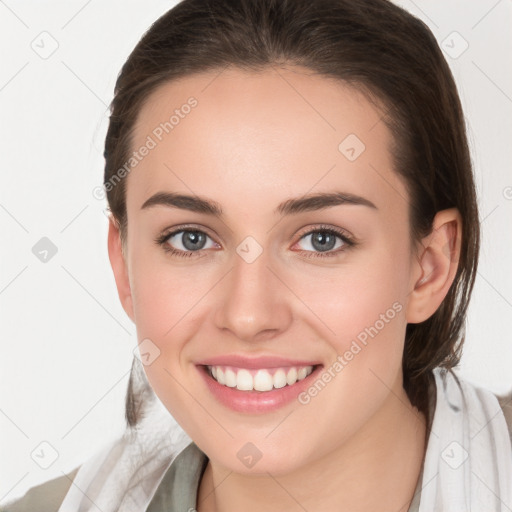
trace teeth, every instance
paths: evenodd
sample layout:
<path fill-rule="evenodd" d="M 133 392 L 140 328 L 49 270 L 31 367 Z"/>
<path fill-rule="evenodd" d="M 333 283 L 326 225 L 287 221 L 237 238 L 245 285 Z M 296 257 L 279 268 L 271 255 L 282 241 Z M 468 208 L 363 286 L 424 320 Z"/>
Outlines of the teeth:
<path fill-rule="evenodd" d="M 307 370 L 306 368 L 300 368 L 297 373 L 297 378 L 298 380 L 302 380 L 308 375 Z"/>
<path fill-rule="evenodd" d="M 297 380 L 297 373 L 298 373 L 296 368 L 291 368 L 286 375 L 287 384 L 289 385 L 293 385 Z"/>
<path fill-rule="evenodd" d="M 273 378 L 270 373 L 265 370 L 258 370 L 254 378 L 253 384 L 253 388 L 259 391 L 270 391 L 273 387 Z"/>
<path fill-rule="evenodd" d="M 276 388 L 281 388 L 287 385 L 287 380 L 286 373 L 281 369 L 280 369 L 274 374 L 273 379 L 273 386 Z"/>
<path fill-rule="evenodd" d="M 221 384 L 225 385 L 226 383 L 224 373 L 224 372 L 220 367 L 218 368 L 217 369 L 216 376 L 216 380 Z"/>
<path fill-rule="evenodd" d="M 297 382 L 307 377 L 313 370 L 313 366 L 281 368 L 269 370 L 265 369 L 251 370 L 232 367 L 208 366 L 208 370 L 211 376 L 218 382 L 223 385 L 243 391 L 250 391 L 254 390 L 263 392 L 281 388 L 287 385 L 291 386 Z"/>
<path fill-rule="evenodd" d="M 236 387 L 237 385 L 237 377 L 235 373 L 230 369 L 226 369 L 224 373 L 225 385 L 229 387 Z"/>
<path fill-rule="evenodd" d="M 236 385 L 237 389 L 242 390 L 253 390 L 253 380 L 251 375 L 249 371 L 242 369 L 238 371 L 236 377 Z"/>

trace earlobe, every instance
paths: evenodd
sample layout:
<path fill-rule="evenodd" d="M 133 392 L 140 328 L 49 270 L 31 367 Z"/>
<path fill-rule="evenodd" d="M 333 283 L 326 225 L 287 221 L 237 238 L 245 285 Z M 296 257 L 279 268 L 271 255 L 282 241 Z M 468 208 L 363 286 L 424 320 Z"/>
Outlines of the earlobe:
<path fill-rule="evenodd" d="M 109 220 L 108 241 L 108 250 L 109 258 L 113 272 L 119 297 L 123 308 L 132 321 L 134 321 L 133 304 L 129 279 L 128 267 L 123 253 L 119 227 L 114 219 L 110 216 Z"/>
<path fill-rule="evenodd" d="M 455 208 L 439 211 L 434 218 L 432 232 L 423 239 L 416 265 L 415 274 L 420 276 L 412 284 L 413 288 L 411 292 L 406 314 L 408 323 L 419 323 L 426 320 L 435 313 L 448 293 L 456 274 L 460 257 L 462 220 L 459 211 Z"/>

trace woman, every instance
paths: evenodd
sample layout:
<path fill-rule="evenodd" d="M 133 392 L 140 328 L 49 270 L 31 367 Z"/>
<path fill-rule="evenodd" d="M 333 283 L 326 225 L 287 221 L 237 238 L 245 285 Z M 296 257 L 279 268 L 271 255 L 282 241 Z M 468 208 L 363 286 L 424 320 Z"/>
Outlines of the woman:
<path fill-rule="evenodd" d="M 433 35 L 423 23 L 386 0 L 184 0 L 154 23 L 129 57 L 118 77 L 105 146 L 105 187 L 110 208 L 109 254 L 122 306 L 136 325 L 140 354 L 133 364 L 126 405 L 128 427 L 124 436 L 75 471 L 58 511 L 196 510 L 202 512 L 241 510 L 279 510 L 500 511 L 512 508 L 512 421 L 505 402 L 457 377 L 452 370 L 460 360 L 465 316 L 476 273 L 479 244 L 478 210 L 462 110 L 453 78 Z M 28 501 L 5 508 L 19 511 Z"/>

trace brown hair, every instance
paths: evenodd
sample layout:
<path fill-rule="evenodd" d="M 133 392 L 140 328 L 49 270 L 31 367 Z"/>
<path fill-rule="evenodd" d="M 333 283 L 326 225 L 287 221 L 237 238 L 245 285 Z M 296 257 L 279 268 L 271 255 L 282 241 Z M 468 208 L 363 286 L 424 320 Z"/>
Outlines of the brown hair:
<path fill-rule="evenodd" d="M 434 315 L 423 323 L 407 325 L 403 363 L 404 387 L 413 405 L 428 414 L 428 387 L 433 381 L 432 370 L 438 366 L 452 368 L 459 363 L 464 335 L 466 311 L 476 275 L 480 236 L 476 195 L 462 109 L 453 76 L 433 34 L 423 22 L 387 0 L 184 0 L 159 18 L 142 37 L 123 66 L 116 83 L 105 147 L 105 186 L 130 157 L 133 128 L 143 103 L 159 85 L 185 75 L 232 66 L 246 70 L 264 70 L 267 66 L 289 64 L 307 68 L 323 76 L 339 79 L 365 92 L 371 101 L 377 99 L 387 112 L 382 119 L 394 135 L 393 157 L 396 172 L 404 179 L 410 198 L 411 237 L 416 241 L 431 231 L 433 218 L 439 210 L 457 207 L 463 219 L 461 257 L 454 281 L 445 299 Z M 110 209 L 120 228 L 123 244 L 126 239 L 125 179 L 106 189 Z M 135 392 L 136 365 L 134 361 L 126 402 L 126 417 L 129 426 L 137 425 L 141 403 Z"/>

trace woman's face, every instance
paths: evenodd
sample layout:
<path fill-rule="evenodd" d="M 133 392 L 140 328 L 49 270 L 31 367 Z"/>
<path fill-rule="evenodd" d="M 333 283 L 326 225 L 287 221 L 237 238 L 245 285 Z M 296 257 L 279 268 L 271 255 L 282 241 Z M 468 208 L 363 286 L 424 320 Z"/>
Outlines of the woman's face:
<path fill-rule="evenodd" d="M 401 366 L 409 297 L 419 275 L 409 235 L 408 195 L 403 183 L 393 169 L 390 151 L 391 135 L 376 109 L 361 93 L 341 83 L 291 67 L 252 73 L 231 69 L 195 75 L 161 86 L 146 102 L 136 123 L 132 149 L 138 153 L 127 179 L 126 195 L 128 222 L 126 260 L 130 292 L 123 305 L 135 323 L 146 373 L 155 393 L 183 428 L 212 461 L 233 471 L 284 474 L 341 448 L 357 436 L 369 436 L 384 425 L 391 409 L 408 400 L 402 386 Z M 208 371 L 213 371 L 224 384 L 218 383 Z"/>

